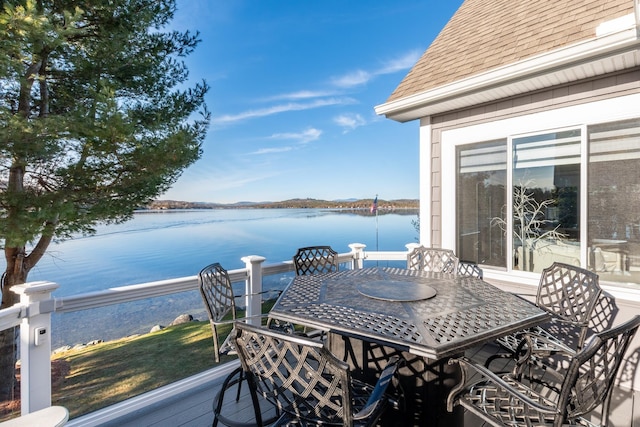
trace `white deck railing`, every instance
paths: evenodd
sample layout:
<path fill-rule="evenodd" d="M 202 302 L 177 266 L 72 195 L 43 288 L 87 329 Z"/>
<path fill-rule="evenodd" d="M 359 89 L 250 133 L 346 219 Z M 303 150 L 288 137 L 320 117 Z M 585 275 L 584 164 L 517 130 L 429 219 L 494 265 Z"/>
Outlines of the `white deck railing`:
<path fill-rule="evenodd" d="M 106 290 L 63 297 L 52 298 L 51 293 L 59 287 L 57 283 L 42 281 L 15 286 L 13 290 L 20 295 L 20 302 L 14 306 L 0 311 L 0 331 L 20 325 L 21 399 L 21 411 L 23 415 L 51 406 L 51 313 L 56 312 L 61 313 L 85 310 L 194 290 L 198 289 L 198 279 L 196 275 L 180 278 L 112 288 Z M 246 267 L 229 271 L 231 281 L 235 283 L 244 281 L 247 295 L 262 291 L 262 277 L 283 274 L 294 270 L 292 261 L 284 261 L 272 264 L 265 264 L 266 258 L 254 255 L 241 258 Z M 338 259 L 340 264 L 348 263 L 354 269 L 363 268 L 364 260 L 371 261 L 405 261 L 408 253 L 416 244 L 407 244 L 407 251 L 371 252 L 365 251 L 366 245 L 355 243 L 349 245 L 351 252 L 339 254 Z M 260 300 L 256 298 L 246 297 L 247 317 L 260 313 Z"/>

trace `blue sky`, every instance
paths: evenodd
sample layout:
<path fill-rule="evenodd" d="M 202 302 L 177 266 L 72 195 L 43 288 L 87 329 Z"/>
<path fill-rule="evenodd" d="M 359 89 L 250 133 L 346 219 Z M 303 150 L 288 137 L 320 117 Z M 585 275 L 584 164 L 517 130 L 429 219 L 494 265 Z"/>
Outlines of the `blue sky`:
<path fill-rule="evenodd" d="M 206 80 L 210 87 L 206 102 L 212 114 L 212 121 L 200 160 L 186 170 L 176 184 L 159 199 L 229 203 L 244 201 L 276 201 L 294 198 L 310 198 L 331 200 L 351 198 L 373 198 L 376 194 L 382 199 L 418 198 L 418 122 L 398 123 L 375 114 L 374 107 L 385 101 L 461 4 L 463 0 L 382 1 L 376 0 L 338 1 L 262 0 L 244 1 L 178 0 L 178 9 L 173 26 L 180 30 L 199 30 L 201 41 L 195 52 L 186 59 L 192 81 Z"/>

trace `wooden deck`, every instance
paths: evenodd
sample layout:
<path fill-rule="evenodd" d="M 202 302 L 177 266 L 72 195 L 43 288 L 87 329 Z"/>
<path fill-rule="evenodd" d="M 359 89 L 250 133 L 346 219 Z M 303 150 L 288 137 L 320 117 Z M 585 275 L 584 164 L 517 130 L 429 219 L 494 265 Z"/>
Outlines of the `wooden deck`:
<path fill-rule="evenodd" d="M 220 367 L 213 372 L 190 378 L 176 385 L 171 386 L 175 392 L 168 398 L 162 400 L 154 397 L 153 392 L 100 411 L 70 421 L 66 426 L 73 427 L 109 426 L 128 427 L 210 427 L 213 419 L 212 402 L 225 377 L 237 366 L 237 361 Z M 640 405 L 638 393 L 633 394 L 627 391 L 616 389 L 612 401 L 609 427 L 640 427 Z M 253 417 L 249 399 L 244 386 L 243 397 L 236 403 L 233 395 L 225 405 L 224 413 L 239 420 L 250 421 Z M 495 347 L 488 345 L 469 353 L 468 356 L 480 360 L 497 351 Z M 465 426 L 482 427 L 483 423 L 468 413 L 465 417 Z"/>

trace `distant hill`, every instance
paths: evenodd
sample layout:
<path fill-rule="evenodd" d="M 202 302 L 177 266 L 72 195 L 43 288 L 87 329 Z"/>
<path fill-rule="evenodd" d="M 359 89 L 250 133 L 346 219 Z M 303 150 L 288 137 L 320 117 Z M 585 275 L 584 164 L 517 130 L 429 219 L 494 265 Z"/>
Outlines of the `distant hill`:
<path fill-rule="evenodd" d="M 374 199 L 358 199 L 338 200 L 330 201 L 307 198 L 305 199 L 293 199 L 275 202 L 241 202 L 230 204 L 225 204 L 202 202 L 192 202 L 168 200 L 157 200 L 152 202 L 143 209 L 159 210 L 176 209 L 234 209 L 245 208 L 249 209 L 282 208 L 290 208 L 301 209 L 305 208 L 326 209 L 370 210 Z M 378 199 L 378 210 L 382 211 L 412 209 L 410 210 L 419 209 L 419 200 L 415 199 L 402 199 L 388 200 Z"/>

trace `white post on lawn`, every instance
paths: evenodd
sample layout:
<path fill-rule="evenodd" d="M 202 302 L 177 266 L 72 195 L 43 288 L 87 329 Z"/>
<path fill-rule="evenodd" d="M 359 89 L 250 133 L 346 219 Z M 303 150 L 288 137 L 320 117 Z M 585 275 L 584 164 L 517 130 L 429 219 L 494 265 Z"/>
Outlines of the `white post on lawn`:
<path fill-rule="evenodd" d="M 248 271 L 248 277 L 246 281 L 246 294 L 245 303 L 247 311 L 246 314 L 249 323 L 256 325 L 260 325 L 261 304 L 262 296 L 259 292 L 262 292 L 262 277 L 263 279 L 262 265 L 267 258 L 260 256 L 252 255 L 250 256 L 242 257 L 241 259 L 245 264 Z"/>
<path fill-rule="evenodd" d="M 23 415 L 51 406 L 51 314 L 55 309 L 55 300 L 51 298 L 51 293 L 60 286 L 56 283 L 44 281 L 38 281 L 15 286 L 12 290 L 20 296 L 20 304 L 24 306 L 27 311 L 20 325 L 21 392 L 21 411 Z"/>

